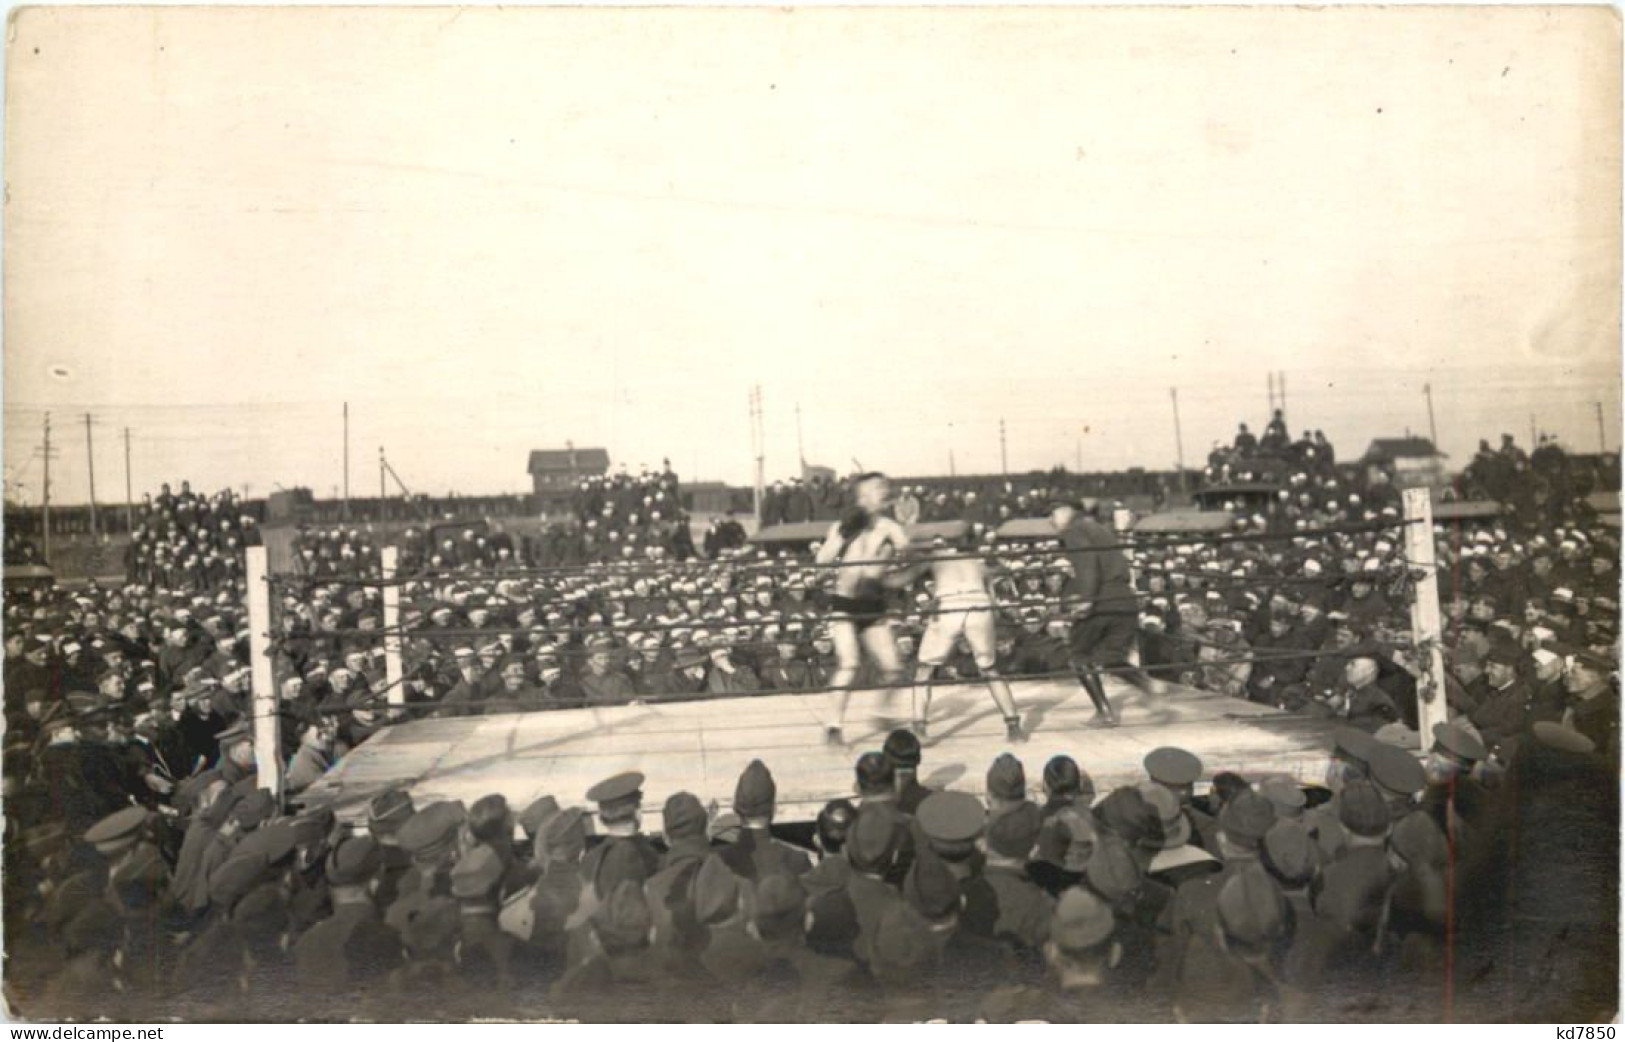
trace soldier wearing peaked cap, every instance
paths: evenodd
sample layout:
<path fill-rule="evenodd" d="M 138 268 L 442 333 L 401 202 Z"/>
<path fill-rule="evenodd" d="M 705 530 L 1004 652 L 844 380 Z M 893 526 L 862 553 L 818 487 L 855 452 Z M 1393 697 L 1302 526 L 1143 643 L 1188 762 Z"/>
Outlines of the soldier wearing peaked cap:
<path fill-rule="evenodd" d="M 460 961 L 464 974 L 503 993 L 511 988 L 515 941 L 498 926 L 500 888 L 506 871 L 505 861 L 489 846 L 481 842 L 469 849 L 458 861 L 451 873 L 451 892 L 459 906 L 461 946 Z"/>
<path fill-rule="evenodd" d="M 1030 877 L 1026 867 L 1036 848 L 1041 826 L 1041 811 L 1030 802 L 989 818 L 985 839 L 986 859 L 980 875 L 964 883 L 965 896 L 964 927 L 972 932 L 1007 944 L 1018 950 L 1036 951 L 1045 939 L 1054 902 Z"/>
<path fill-rule="evenodd" d="M 634 771 L 615 775 L 596 784 L 586 794 L 586 799 L 598 805 L 598 816 L 604 837 L 603 841 L 587 853 L 582 865 L 583 881 L 606 894 L 610 888 L 601 886 L 599 878 L 607 859 L 625 865 L 640 886 L 659 869 L 660 855 L 649 839 L 640 832 L 640 813 L 644 775 Z"/>
<path fill-rule="evenodd" d="M 399 935 L 381 920 L 372 898 L 371 885 L 381 864 L 377 844 L 369 836 L 344 839 L 328 854 L 324 868 L 331 891 L 333 914 L 306 930 L 292 949 L 300 983 L 307 995 L 337 997 L 380 981 L 399 965 L 401 950 Z"/>
<path fill-rule="evenodd" d="M 1144 757 L 1143 765 L 1151 781 L 1168 789 L 1178 798 L 1182 812 L 1190 823 L 1194 836 L 1190 844 L 1213 853 L 1217 828 L 1217 819 L 1193 806 L 1194 786 L 1202 777 L 1203 767 L 1200 759 L 1185 749 L 1165 746 L 1153 750 Z"/>
<path fill-rule="evenodd" d="M 980 873 L 984 860 L 977 843 L 986 828 L 987 812 L 980 800 L 970 794 L 953 792 L 932 793 L 921 805 L 914 819 L 926 841 L 926 845 L 961 883 Z"/>
<path fill-rule="evenodd" d="M 414 806 L 410 794 L 398 789 L 392 789 L 373 798 L 368 804 L 367 829 L 379 847 L 382 863 L 376 900 L 378 907 L 388 909 L 399 894 L 400 883 L 411 865 L 411 857 L 399 846 L 398 837 L 400 827 L 414 815 Z"/>
<path fill-rule="evenodd" d="M 439 801 L 419 809 L 400 826 L 395 838 L 400 848 L 411 861 L 411 865 L 398 879 L 396 900 L 385 910 L 385 923 L 397 930 L 404 930 L 407 923 L 431 897 L 450 896 L 450 873 L 457 851 L 457 836 L 467 814 L 459 801 Z"/>
<path fill-rule="evenodd" d="M 739 877 L 753 882 L 766 876 L 781 873 L 799 877 L 811 870 L 812 862 L 807 853 L 773 838 L 770 829 L 776 810 L 776 784 L 771 773 L 760 760 L 752 760 L 737 780 L 733 803 L 734 812 L 739 815 L 742 825 L 739 838 L 721 854 L 724 861 Z"/>
<path fill-rule="evenodd" d="M 107 861 L 106 870 L 110 894 L 121 908 L 135 903 L 143 908 L 152 906 L 169 885 L 169 873 L 156 844 L 151 841 L 150 830 L 155 816 L 143 807 L 131 806 L 103 818 L 86 831 L 84 838 Z"/>

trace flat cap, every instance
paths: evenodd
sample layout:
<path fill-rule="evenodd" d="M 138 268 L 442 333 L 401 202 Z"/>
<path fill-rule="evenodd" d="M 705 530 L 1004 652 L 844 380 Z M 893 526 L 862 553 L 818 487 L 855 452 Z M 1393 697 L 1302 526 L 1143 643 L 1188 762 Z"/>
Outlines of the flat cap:
<path fill-rule="evenodd" d="M 253 733 L 246 719 L 240 718 L 225 729 L 216 733 L 215 738 L 222 748 L 230 747 L 242 741 L 253 741 Z"/>
<path fill-rule="evenodd" d="M 1488 753 L 1482 742 L 1457 724 L 1447 722 L 1436 724 L 1433 729 L 1434 749 L 1461 761 L 1472 763 L 1483 760 Z"/>
<path fill-rule="evenodd" d="M 736 783 L 733 804 L 734 810 L 743 818 L 764 818 L 772 815 L 776 800 L 776 784 L 770 771 L 760 759 L 754 759 L 743 770 Z"/>
<path fill-rule="evenodd" d="M 1115 927 L 1115 917 L 1110 907 L 1095 894 L 1081 887 L 1071 887 L 1064 891 L 1055 906 L 1050 925 L 1050 939 L 1065 952 L 1085 952 L 1098 946 L 1110 938 Z"/>
<path fill-rule="evenodd" d="M 462 899 L 475 899 L 487 897 L 502 878 L 505 870 L 502 860 L 490 846 L 482 843 L 475 845 L 457 861 L 450 874 L 452 896 Z"/>
<path fill-rule="evenodd" d="M 1372 749 L 1369 764 L 1369 776 L 1371 781 L 1388 796 L 1412 798 L 1427 785 L 1425 771 L 1415 756 L 1396 746 L 1380 744 Z"/>
<path fill-rule="evenodd" d="M 1576 663 L 1596 671 L 1603 672 L 1613 671 L 1619 667 L 1618 660 L 1609 655 L 1598 652 L 1590 648 L 1582 648 L 1574 651 L 1573 658 Z"/>
<path fill-rule="evenodd" d="M 1231 841 L 1244 848 L 1256 849 L 1276 820 L 1274 808 L 1268 800 L 1252 790 L 1243 790 L 1227 801 L 1220 815 L 1219 827 Z"/>
<path fill-rule="evenodd" d="M 1258 793 L 1271 803 L 1278 819 L 1300 817 L 1306 804 L 1306 796 L 1294 781 L 1281 776 L 1272 776 L 1261 781 L 1257 787 Z"/>
<path fill-rule="evenodd" d="M 548 794 L 533 801 L 518 815 L 517 822 L 528 837 L 534 838 L 540 831 L 545 822 L 558 813 L 560 808 L 556 799 Z"/>
<path fill-rule="evenodd" d="M 1026 859 L 1032 852 L 1037 841 L 1042 822 L 1042 814 L 1036 804 L 1025 803 L 994 817 L 987 827 L 987 844 L 989 851 L 1004 857 Z"/>
<path fill-rule="evenodd" d="M 883 755 L 896 766 L 908 768 L 916 767 L 920 764 L 922 756 L 921 744 L 918 738 L 912 731 L 905 729 L 895 729 L 887 736 L 882 749 Z"/>
<path fill-rule="evenodd" d="M 916 809 L 915 819 L 928 839 L 943 843 L 969 842 L 982 834 L 986 823 L 986 811 L 981 801 L 971 794 L 956 792 L 937 792 L 925 798 Z"/>
<path fill-rule="evenodd" d="M 329 855 L 325 867 L 326 878 L 332 886 L 355 886 L 364 884 L 371 879 L 381 865 L 381 855 L 375 840 L 368 834 L 343 838 Z"/>
<path fill-rule="evenodd" d="M 1333 736 L 1335 752 L 1344 758 L 1363 764 L 1367 762 L 1371 749 L 1377 744 L 1370 734 L 1357 728 L 1344 726 L 1337 729 Z"/>
<path fill-rule="evenodd" d="M 1154 807 L 1146 801 L 1141 792 L 1133 786 L 1125 786 L 1114 790 L 1093 808 L 1094 816 L 1102 828 L 1130 844 L 1139 844 L 1148 837 L 1160 834 L 1160 820 Z"/>
<path fill-rule="evenodd" d="M 262 826 L 244 836 L 233 850 L 233 856 L 253 854 L 262 857 L 268 865 L 274 865 L 288 858 L 298 846 L 299 834 L 292 819 L 282 819 Z"/>
<path fill-rule="evenodd" d="M 1026 798 L 1026 780 L 1024 767 L 1020 760 L 1009 753 L 1002 753 L 991 765 L 986 776 L 986 788 L 989 796 L 1008 801 L 1018 801 Z"/>
<path fill-rule="evenodd" d="M 1353 834 L 1362 837 L 1379 837 L 1385 835 L 1391 823 L 1391 817 L 1385 800 L 1376 786 L 1367 781 L 1354 781 L 1345 786 L 1338 797 L 1339 811 L 1339 822 Z"/>
<path fill-rule="evenodd" d="M 1144 757 L 1143 766 L 1152 780 L 1164 785 L 1181 786 L 1194 784 L 1202 775 L 1202 763 L 1195 755 L 1181 748 L 1165 746 L 1154 749 Z"/>
<path fill-rule="evenodd" d="M 1266 835 L 1262 846 L 1261 861 L 1269 872 L 1284 886 L 1297 888 L 1309 884 L 1318 866 L 1318 858 L 1314 842 L 1307 829 L 1299 820 L 1278 821 Z"/>
<path fill-rule="evenodd" d="M 1406 815 L 1395 825 L 1389 840 L 1389 848 L 1411 865 L 1443 869 L 1449 856 L 1448 845 L 1445 835 L 1431 816 L 1424 812 L 1416 811 Z"/>
<path fill-rule="evenodd" d="M 1183 813 L 1178 797 L 1168 788 L 1161 784 L 1149 782 L 1139 786 L 1141 796 L 1152 808 L 1156 815 L 1159 827 L 1156 831 L 1141 838 L 1141 843 L 1151 849 L 1171 849 L 1185 845 L 1189 841 L 1191 833 L 1190 823 Z"/>
<path fill-rule="evenodd" d="M 450 847 L 455 839 L 456 831 L 465 819 L 465 811 L 461 801 L 437 801 L 416 811 L 399 829 L 396 837 L 401 849 L 414 857 L 426 857 L 435 855 Z"/>
<path fill-rule="evenodd" d="M 391 789 L 373 798 L 368 804 L 367 819 L 369 827 L 377 833 L 384 835 L 394 834 L 413 814 L 415 810 L 411 796 L 403 789 Z"/>
<path fill-rule="evenodd" d="M 1287 924 L 1287 903 L 1279 887 L 1261 868 L 1251 867 L 1234 874 L 1221 888 L 1216 902 L 1221 926 L 1227 938 L 1254 947 L 1278 940 Z"/>
<path fill-rule="evenodd" d="M 670 796 L 664 805 L 662 813 L 664 834 L 668 841 L 681 838 L 705 838 L 709 816 L 697 796 L 687 792 L 677 792 Z"/>
<path fill-rule="evenodd" d="M 859 871 L 872 872 L 882 871 L 891 865 L 899 841 L 897 821 L 888 810 L 875 807 L 862 808 L 849 832 L 845 850 L 853 868 Z"/>
<path fill-rule="evenodd" d="M 587 831 L 587 818 L 583 809 L 571 807 L 563 809 L 544 823 L 536 841 L 538 855 L 548 860 L 569 860 L 580 855 L 585 846 Z"/>
<path fill-rule="evenodd" d="M 726 921 L 735 914 L 739 906 L 740 890 L 738 877 L 719 856 L 713 854 L 704 859 L 695 877 L 693 887 L 695 916 L 702 925 L 715 925 Z"/>
<path fill-rule="evenodd" d="M 1107 901 L 1115 904 L 1136 895 L 1142 886 L 1143 878 L 1139 864 L 1125 843 L 1113 837 L 1102 837 L 1096 844 L 1084 871 L 1084 879 L 1087 885 Z"/>
<path fill-rule="evenodd" d="M 85 841 L 98 846 L 134 840 L 152 817 L 145 808 L 131 805 L 97 821 L 84 835 Z"/>
<path fill-rule="evenodd" d="M 1533 726 L 1534 737 L 1542 746 L 1567 753 L 1586 755 L 1595 751 L 1595 742 L 1587 736 L 1573 729 L 1552 721 L 1538 721 Z"/>

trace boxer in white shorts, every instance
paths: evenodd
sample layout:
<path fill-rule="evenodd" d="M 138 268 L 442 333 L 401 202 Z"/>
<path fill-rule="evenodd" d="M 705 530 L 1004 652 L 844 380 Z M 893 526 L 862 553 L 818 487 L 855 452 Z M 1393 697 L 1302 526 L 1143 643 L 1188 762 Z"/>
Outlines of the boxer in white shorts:
<path fill-rule="evenodd" d="M 986 569 L 983 560 L 964 556 L 963 551 L 945 547 L 936 558 L 919 561 L 886 576 L 887 586 L 907 586 L 928 572 L 933 577 L 935 592 L 934 611 L 920 645 L 913 692 L 912 729 L 923 738 L 929 726 L 930 680 L 935 669 L 947 661 L 960 637 L 964 638 L 1006 724 L 1009 741 L 1026 741 L 1009 685 L 997 672 L 996 604 L 988 588 Z"/>

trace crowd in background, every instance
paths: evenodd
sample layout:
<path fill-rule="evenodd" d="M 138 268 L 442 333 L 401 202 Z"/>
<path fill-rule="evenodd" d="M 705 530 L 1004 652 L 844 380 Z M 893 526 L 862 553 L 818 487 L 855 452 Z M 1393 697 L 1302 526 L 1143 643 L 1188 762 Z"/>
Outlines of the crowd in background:
<path fill-rule="evenodd" d="M 86 1002 L 92 980 L 120 979 L 128 996 L 185 993 L 195 1003 L 244 999 L 242 963 L 298 974 L 297 940 L 364 891 L 378 913 L 392 851 L 385 829 L 372 849 L 339 843 L 330 817 L 284 818 L 253 791 L 252 712 L 242 552 L 260 536 L 230 491 L 199 497 L 186 485 L 143 504 L 124 584 L 54 587 L 7 598 L 5 636 L 7 931 L 44 969 L 33 984 Z M 573 537 L 623 545 L 618 564 L 543 571 L 504 533 L 468 527 L 402 539 L 402 681 L 396 690 L 385 676 L 377 546 L 363 529 L 311 530 L 296 547 L 297 567 L 275 581 L 275 663 L 288 790 L 296 795 L 358 743 L 395 720 L 824 688 L 834 665 L 823 599 L 830 574 L 799 551 L 770 551 L 707 535 L 713 555 L 646 552 L 687 527 L 670 473 L 590 481 L 581 491 Z M 1135 540 L 1130 554 L 1141 602 L 1138 661 L 1153 677 L 1339 721 L 1382 746 L 1425 750 L 1436 737 L 1418 733 L 1417 699 L 1429 676 L 1411 633 L 1411 600 L 1419 564 L 1408 559 L 1393 486 L 1381 477 L 1350 487 L 1313 436 L 1283 445 L 1274 424 L 1256 445 L 1239 438 L 1211 479 L 1246 482 L 1260 460 L 1288 459 L 1275 502 L 1238 518 L 1226 538 L 1163 536 Z M 1475 743 L 1465 771 L 1490 790 L 1556 739 L 1584 763 L 1618 761 L 1618 537 L 1583 511 L 1580 484 L 1547 485 L 1538 510 L 1434 528 L 1449 703 L 1457 731 Z M 532 934 L 518 943 L 465 935 L 459 900 L 491 903 L 494 883 L 448 898 L 419 930 L 375 931 L 377 977 L 407 990 L 423 978 L 517 989 L 524 974 L 560 1003 L 626 982 L 610 934 L 645 915 L 677 914 L 639 878 L 636 897 L 583 876 L 586 816 L 567 828 L 557 894 L 580 889 L 569 911 L 536 908 Z M 868 901 L 923 916 L 947 946 L 931 959 L 981 958 L 943 938 L 976 936 L 1026 968 L 1021 1002 L 1056 1003 L 1096 945 L 1050 952 L 1046 933 L 1101 914 L 1072 895 L 1104 842 L 1057 863 L 1074 876 L 1046 876 L 1022 828 L 995 836 L 1001 808 L 984 806 L 978 857 L 1025 863 L 1024 894 L 1046 891 L 1018 944 L 997 927 L 939 929 L 946 904 L 932 905 L 901 862 L 908 822 L 873 840 Z M 1055 485 L 1015 485 L 972 526 L 968 545 L 988 553 L 998 602 L 999 669 L 1009 676 L 1067 675 L 1067 616 L 1056 602 L 1066 567 L 1047 540 L 1016 543 L 993 535 L 1002 511 L 1033 513 Z M 814 887 L 768 886 L 746 873 L 731 893 L 713 869 L 720 919 L 690 922 L 632 962 L 688 962 L 721 931 L 811 946 L 815 935 L 758 920 L 764 906 L 792 919 L 819 901 Z M 1112 937 L 1166 952 L 1160 921 L 1182 881 L 1151 914 L 1149 858 L 1170 836 L 1149 830 L 1157 801 L 1142 794 L 1141 833 L 1097 810 L 1081 816 L 1096 838 L 1114 835 L 1137 863 L 1135 897 L 1083 887 L 1111 908 Z M 847 988 L 888 1004 L 929 972 L 893 973 L 911 945 L 887 935 L 877 911 L 862 936 L 814 952 Z M 548 853 L 493 841 L 514 823 L 490 807 L 453 811 L 461 858 L 484 842 L 503 865 L 501 888 L 554 871 Z M 689 818 L 666 846 L 692 853 L 690 885 L 733 833 L 702 813 L 696 847 Z M 895 594 L 894 627 L 910 655 L 933 612 L 930 584 Z M 137 807 L 136 845 L 84 842 L 87 831 Z M 1171 995 L 1185 962 L 1141 952 L 1137 966 Z M 1297 917 L 1325 917 L 1314 898 L 1263 865 Z M 1246 859 L 1213 843 L 1216 900 Z M 424 895 L 454 877 L 462 859 L 423 862 Z M 1370 965 L 1383 968 L 1416 955 L 1401 929 Z M 894 509 L 933 518 L 935 497 L 904 488 Z M 938 679 L 976 681 L 969 649 L 959 648 Z M 1335 922 L 1343 942 L 1369 940 L 1370 921 L 1357 917 Z M 1279 905 L 1270 886 L 1240 882 L 1242 904 Z M 1407 868 L 1422 854 L 1394 849 L 1403 817 L 1377 843 Z M 1262 948 L 1245 972 L 1201 954 L 1257 992 Z M 820 870 L 850 841 L 820 832 Z M 1269 946 L 1299 936 L 1279 924 L 1248 942 Z M 1438 926 L 1425 914 L 1407 919 L 1427 939 Z M 1307 878 L 1324 878 L 1339 862 L 1320 858 Z M 255 859 L 221 874 L 245 844 Z M 1284 978 L 1268 971 L 1277 1016 Z M 1252 825 L 1254 861 L 1270 831 Z"/>

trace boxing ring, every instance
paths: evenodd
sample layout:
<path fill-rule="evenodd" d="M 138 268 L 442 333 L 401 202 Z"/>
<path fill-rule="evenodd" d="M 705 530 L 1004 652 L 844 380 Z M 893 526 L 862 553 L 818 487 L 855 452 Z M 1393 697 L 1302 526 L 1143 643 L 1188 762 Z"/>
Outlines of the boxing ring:
<path fill-rule="evenodd" d="M 566 805 L 584 805 L 587 788 L 616 772 L 634 769 L 645 773 L 644 827 L 657 832 L 665 797 L 684 790 L 729 811 L 737 776 L 752 758 L 762 758 L 778 782 L 779 821 L 811 820 L 829 799 L 853 796 L 855 760 L 862 752 L 879 749 L 889 728 L 885 717 L 907 717 L 907 690 L 854 691 L 846 746 L 826 747 L 821 738 L 828 696 L 786 694 L 413 721 L 395 725 L 370 737 L 295 800 L 311 807 L 331 805 L 341 820 L 358 821 L 371 797 L 392 787 L 405 788 L 419 806 L 437 799 L 472 801 L 499 792 L 517 809 L 546 794 Z M 1108 678 L 1106 691 L 1123 719 L 1117 728 L 1092 727 L 1093 705 L 1075 680 L 1014 680 L 1011 686 L 1032 739 L 1013 745 L 985 688 L 979 685 L 937 686 L 920 775 L 926 785 L 983 795 L 985 771 L 1006 750 L 1022 758 L 1036 796 L 1044 763 L 1055 754 L 1070 754 L 1092 776 L 1098 792 L 1144 780 L 1143 756 L 1158 745 L 1180 745 L 1202 758 L 1207 775 L 1232 768 L 1254 778 L 1275 772 L 1312 783 L 1323 777 L 1336 721 L 1288 715 L 1258 704 L 1169 684 L 1161 696 L 1147 696 L 1121 680 Z"/>

